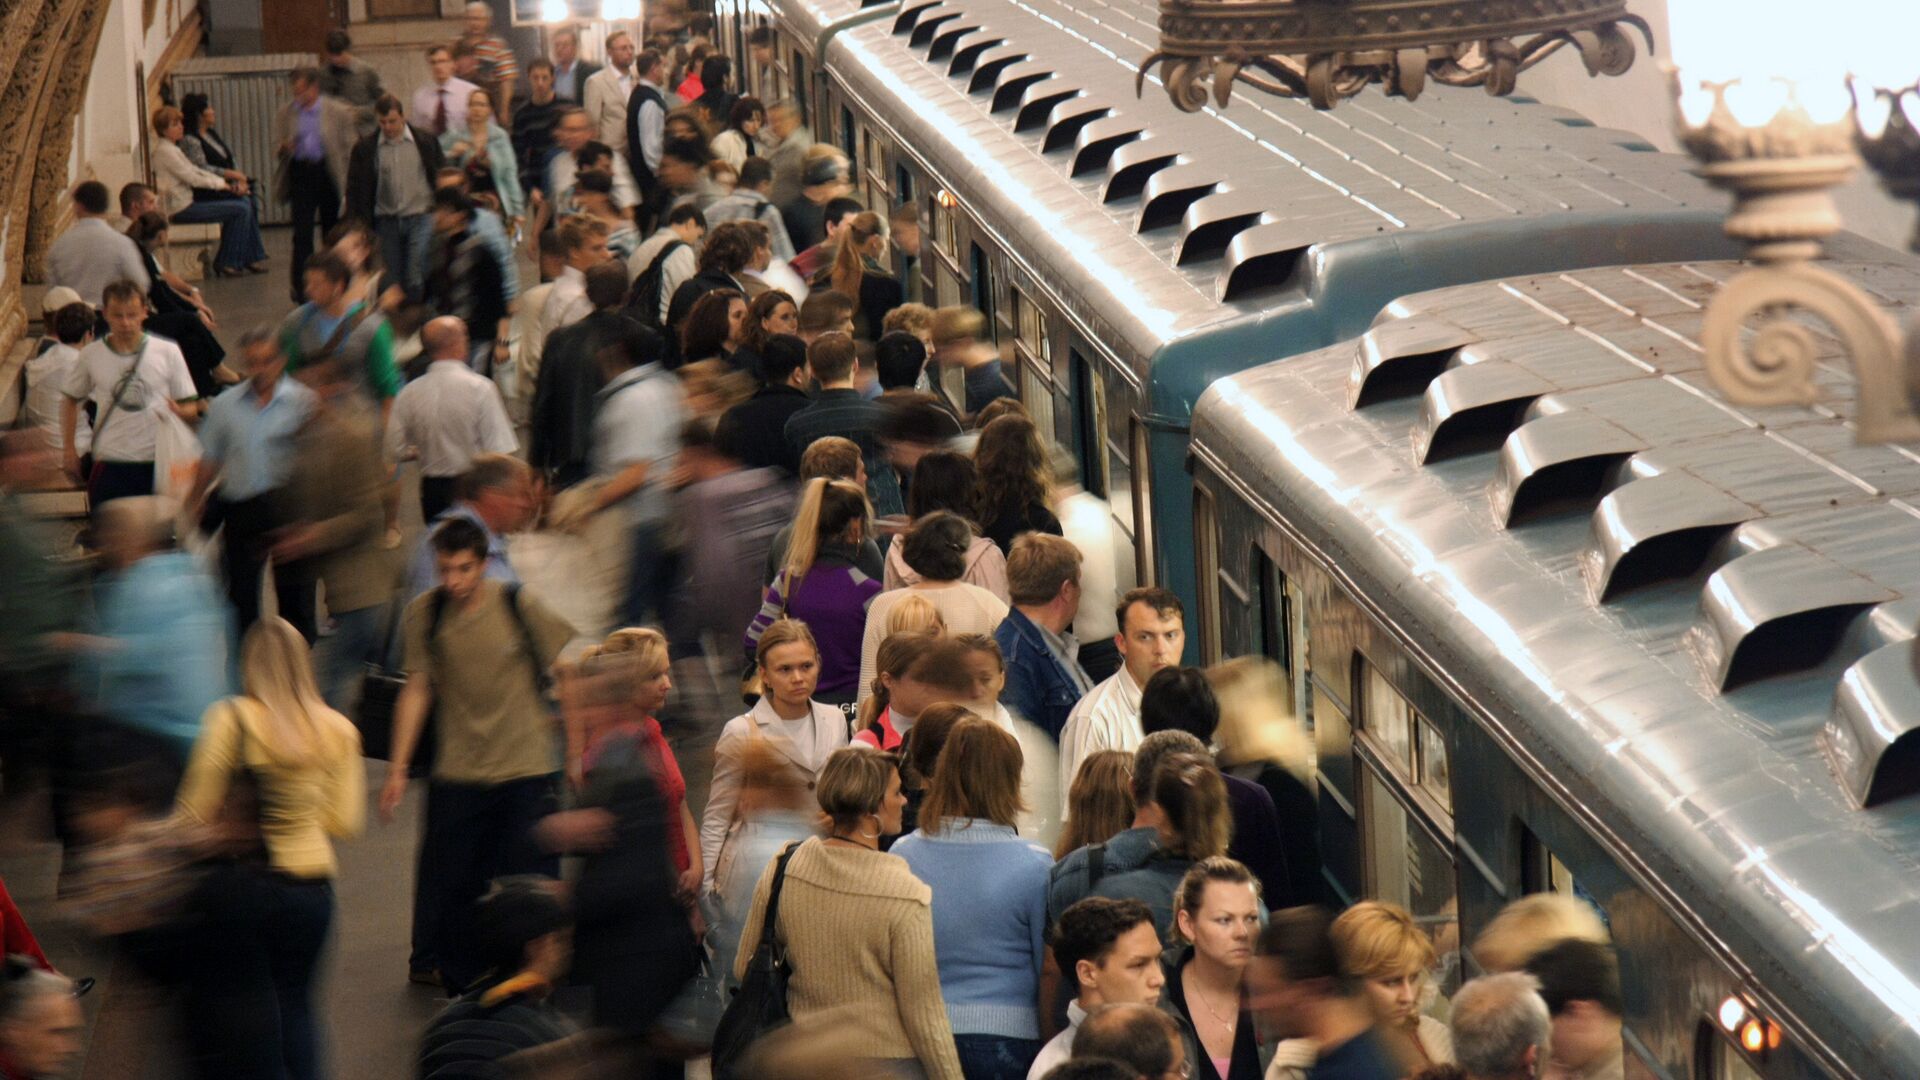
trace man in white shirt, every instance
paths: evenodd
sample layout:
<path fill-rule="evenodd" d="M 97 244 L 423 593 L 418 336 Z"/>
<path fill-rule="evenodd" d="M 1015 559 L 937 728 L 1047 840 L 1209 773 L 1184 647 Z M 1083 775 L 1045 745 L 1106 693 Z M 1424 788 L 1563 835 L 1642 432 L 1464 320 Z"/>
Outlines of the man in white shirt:
<path fill-rule="evenodd" d="M 77 186 L 73 195 L 75 223 L 54 241 L 47 255 L 48 284 L 69 287 L 78 292 L 80 299 L 98 309 L 102 306 L 104 290 L 113 282 L 124 280 L 135 282 L 143 294 L 151 285 L 141 254 L 132 240 L 114 229 L 106 220 L 110 207 L 108 188 L 98 181 L 87 181 Z"/>
<path fill-rule="evenodd" d="M 1028 1080 L 1040 1080 L 1049 1070 L 1070 1059 L 1074 1037 L 1089 1013 L 1105 1005 L 1131 1003 L 1156 1005 L 1166 980 L 1159 961 L 1160 945 L 1150 910 L 1142 901 L 1095 897 L 1078 901 L 1061 915 L 1053 937 L 1052 952 L 1061 974 L 1063 988 L 1077 987 L 1077 995 L 1067 1006 L 1069 1025 L 1043 1047 L 1028 1072 Z"/>
<path fill-rule="evenodd" d="M 75 301 L 46 314 L 44 318 L 52 344 L 28 362 L 26 373 L 27 390 L 23 406 L 25 425 L 42 429 L 50 446 L 61 439 L 65 384 L 78 360 L 80 351 L 92 342 L 96 316 L 92 308 L 83 302 Z M 77 455 L 84 456 L 91 451 L 92 431 L 88 418 L 82 413 L 77 420 L 74 438 Z"/>
<path fill-rule="evenodd" d="M 428 323 L 421 331 L 421 341 L 431 361 L 427 372 L 403 389 L 395 401 L 387 431 L 388 457 L 397 463 L 410 453 L 418 458 L 421 471 L 421 503 L 424 520 L 431 522 L 453 503 L 457 483 L 478 456 L 489 453 L 513 453 L 519 442 L 493 382 L 467 365 L 470 347 L 467 326 L 457 317 L 443 316 Z"/>
<path fill-rule="evenodd" d="M 625 156 L 627 148 L 627 103 L 637 84 L 638 74 L 634 69 L 635 48 L 632 36 L 625 31 L 617 30 L 608 35 L 605 44 L 608 64 L 587 79 L 583 97 L 583 105 L 600 141 L 614 150 L 617 155 Z"/>
<path fill-rule="evenodd" d="M 479 86 L 455 75 L 455 64 L 451 49 L 444 45 L 434 45 L 426 52 L 432 75 L 430 82 L 416 91 L 412 103 L 411 115 L 418 124 L 437 137 L 451 130 L 466 131 L 470 97 Z"/>
<path fill-rule="evenodd" d="M 1136 588 L 1123 595 L 1114 613 L 1119 630 L 1114 640 L 1123 661 L 1119 670 L 1082 698 L 1073 709 L 1060 735 L 1060 790 L 1065 798 L 1083 760 L 1101 750 L 1114 749 L 1133 752 L 1144 737 L 1140 719 L 1142 693 L 1147 682 L 1158 671 L 1179 664 L 1184 646 L 1184 611 L 1178 596 L 1162 587 Z"/>
<path fill-rule="evenodd" d="M 608 228 L 603 221 L 581 215 L 567 218 L 558 230 L 562 244 L 566 250 L 566 264 L 548 296 L 543 309 L 542 322 L 548 335 L 591 314 L 594 308 L 586 294 L 585 271 L 613 257 L 607 247 Z"/>
<path fill-rule="evenodd" d="M 667 625 L 672 591 L 677 579 L 679 558 L 669 539 L 673 506 L 668 480 L 680 449 L 680 432 L 686 417 L 683 393 L 676 378 L 657 363 L 658 337 L 636 330 L 614 347 L 601 349 L 600 364 L 607 382 L 599 393 L 592 433 L 593 475 L 605 481 L 588 507 L 589 513 L 616 512 L 626 517 L 630 547 L 629 572 L 621 625 Z"/>
<path fill-rule="evenodd" d="M 198 416 L 202 409 L 182 353 L 173 342 L 147 334 L 143 328 L 147 313 L 145 289 L 128 280 L 108 284 L 103 291 L 109 334 L 82 349 L 65 382 L 61 440 L 66 468 L 73 477 L 87 484 L 93 510 L 114 499 L 154 494 L 154 469 L 160 421 L 158 410 L 168 408 L 184 420 Z M 81 476 L 77 430 L 81 402 L 90 398 L 97 404 L 92 447 L 94 460 L 90 476 Z"/>
<path fill-rule="evenodd" d="M 665 253 L 657 296 L 656 326 L 664 326 L 670 301 L 675 291 L 698 272 L 699 247 L 707 231 L 705 216 L 696 206 L 686 204 L 670 210 L 662 227 L 639 246 L 628 260 L 627 267 L 630 282 L 636 282 Z M 677 242 L 681 245 L 669 252 L 668 246 Z"/>

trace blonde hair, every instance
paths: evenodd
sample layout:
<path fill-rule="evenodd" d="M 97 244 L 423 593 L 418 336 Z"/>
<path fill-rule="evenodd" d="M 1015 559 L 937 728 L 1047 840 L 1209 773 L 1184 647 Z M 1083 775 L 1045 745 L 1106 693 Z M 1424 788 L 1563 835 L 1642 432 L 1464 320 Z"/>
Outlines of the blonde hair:
<path fill-rule="evenodd" d="M 891 632 L 881 642 L 876 652 L 875 674 L 870 687 L 870 694 L 859 710 L 857 728 L 861 730 L 875 730 L 878 726 L 880 713 L 890 707 L 890 693 L 885 678 L 900 678 L 932 648 L 937 638 L 934 634 L 913 632 Z"/>
<path fill-rule="evenodd" d="M 156 134 L 161 135 L 164 139 L 165 131 L 176 122 L 183 122 L 184 118 L 181 110 L 172 106 L 162 106 L 154 111 L 151 117 L 151 123 Z"/>
<path fill-rule="evenodd" d="M 1489 974 L 1519 970 L 1536 955 L 1562 940 L 1577 939 L 1604 945 L 1611 943 L 1608 932 L 1593 908 L 1579 899 L 1555 893 L 1537 893 L 1522 897 L 1505 907 L 1475 939 L 1471 950 L 1475 959 Z"/>
<path fill-rule="evenodd" d="M 803 643 L 813 649 L 817 660 L 819 653 L 817 642 L 809 627 L 802 621 L 787 617 L 783 617 L 773 621 L 762 633 L 756 645 L 755 656 L 756 664 L 763 667 L 774 649 L 789 644 Z"/>
<path fill-rule="evenodd" d="M 739 770 L 739 779 L 742 803 L 751 803 L 751 809 L 773 806 L 786 809 L 797 809 L 804 806 L 808 792 L 808 784 L 804 776 L 766 739 L 755 738 L 746 740 L 733 751 Z"/>
<path fill-rule="evenodd" d="M 882 332 L 907 332 L 916 336 L 931 335 L 934 314 L 932 309 L 923 304 L 910 302 L 901 305 L 888 312 L 883 319 Z"/>
<path fill-rule="evenodd" d="M 815 789 L 816 798 L 822 812 L 832 826 L 843 829 L 857 827 L 864 818 L 878 814 L 886 797 L 889 777 L 899 772 L 899 767 L 894 756 L 863 745 L 853 745 L 836 750 L 821 769 Z"/>
<path fill-rule="evenodd" d="M 1198 860 L 1183 876 L 1172 897 L 1172 908 L 1176 913 L 1183 912 L 1193 919 L 1197 919 L 1204 902 L 1206 888 L 1213 883 L 1248 886 L 1257 898 L 1261 895 L 1260 883 L 1243 863 L 1223 855 L 1215 855 Z M 1193 942 L 1179 928 L 1177 916 L 1172 927 L 1174 934 L 1182 940 Z"/>
<path fill-rule="evenodd" d="M 273 757 L 288 765 L 309 765 L 350 751 L 358 756 L 358 731 L 348 719 L 327 705 L 320 695 L 312 670 L 310 649 L 301 633 L 282 617 L 261 618 L 244 636 L 241 648 L 241 686 L 245 695 L 262 705 L 267 716 L 267 729 L 272 733 L 268 748 Z"/>
<path fill-rule="evenodd" d="M 948 819 L 981 819 L 1010 828 L 1026 807 L 1019 792 L 1024 760 L 1018 741 L 1010 732 L 969 712 L 949 733 L 938 756 L 919 817 L 922 822 L 940 829 Z"/>
<path fill-rule="evenodd" d="M 1055 849 L 1056 861 L 1084 845 L 1104 842 L 1131 826 L 1137 810 L 1131 789 L 1134 754 L 1119 750 L 1102 750 L 1089 755 L 1082 761 L 1071 783 L 1068 799 L 1068 816 Z"/>
<path fill-rule="evenodd" d="M 979 311 L 967 306 L 947 306 L 934 311 L 931 318 L 930 333 L 935 347 L 951 344 L 961 340 L 979 338 L 985 333 L 985 318 Z"/>
<path fill-rule="evenodd" d="M 713 358 L 690 363 L 679 369 L 678 374 L 686 398 L 711 397 L 715 402 L 714 415 L 722 413 L 751 397 L 754 391 L 751 378 L 744 373 L 734 369 L 723 360 Z"/>
<path fill-rule="evenodd" d="M 595 655 L 632 655 L 635 666 L 635 674 L 642 682 L 655 678 L 670 667 L 669 641 L 660 630 L 650 627 L 627 627 L 610 632 Z"/>
<path fill-rule="evenodd" d="M 1358 902 L 1331 923 L 1330 935 L 1342 969 L 1349 977 L 1371 980 L 1393 979 L 1409 973 L 1425 973 L 1437 962 L 1437 953 L 1430 936 L 1420 929 L 1406 909 L 1398 905 L 1375 900 Z"/>
<path fill-rule="evenodd" d="M 922 633 L 943 636 L 947 630 L 943 617 L 937 607 L 923 595 L 917 592 L 905 591 L 899 600 L 889 609 L 884 629 L 886 637 L 904 633 Z"/>
<path fill-rule="evenodd" d="M 872 517 L 865 491 L 851 482 L 817 478 L 806 483 L 794 520 L 783 569 L 788 577 L 787 589 L 789 595 L 815 562 L 823 542 L 845 535 L 857 520 L 863 526 Z"/>
<path fill-rule="evenodd" d="M 1219 705 L 1219 722 L 1215 736 L 1220 746 L 1219 759 L 1231 766 L 1260 761 L 1278 764 L 1305 784 L 1312 784 L 1313 742 L 1289 706 L 1285 673 L 1277 663 L 1263 656 L 1241 656 L 1214 665 L 1205 671 Z"/>

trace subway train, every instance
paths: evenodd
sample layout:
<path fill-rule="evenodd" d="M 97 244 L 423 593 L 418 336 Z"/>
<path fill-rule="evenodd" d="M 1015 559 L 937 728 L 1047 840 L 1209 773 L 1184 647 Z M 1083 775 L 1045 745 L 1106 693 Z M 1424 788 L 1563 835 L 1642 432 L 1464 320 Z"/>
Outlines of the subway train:
<path fill-rule="evenodd" d="M 1221 378 L 1194 409 L 1191 490 L 1204 658 L 1265 654 L 1282 664 L 1315 737 L 1321 834 L 1329 882 L 1342 896 L 1392 899 L 1468 942 L 1507 901 L 1541 889 L 1577 893 L 1601 909 L 1622 957 L 1629 1075 L 1684 1078 L 1920 1077 L 1920 707 L 1914 628 L 1920 616 L 1920 457 L 1905 447 L 1856 444 L 1851 423 L 1856 388 L 1847 356 L 1818 324 L 1820 405 L 1753 409 L 1727 405 L 1701 372 L 1701 308 L 1739 264 L 1687 262 L 1594 269 L 1457 287 L 1397 299 L 1358 340 Z M 1920 266 L 1900 261 L 1833 266 L 1886 304 L 1920 295 Z"/>
<path fill-rule="evenodd" d="M 856 166 L 855 185 L 873 207 L 916 202 L 926 238 L 911 280 L 927 304 L 972 303 L 988 315 L 1014 387 L 1041 425 L 1078 454 L 1085 488 L 1106 498 L 1135 551 L 1137 578 L 1167 585 L 1194 603 L 1185 467 L 1191 405 L 1216 377 L 1355 337 L 1397 295 L 1507 275 L 1624 263 L 1736 257 L 1721 229 L 1726 201 L 1690 174 L 1686 161 L 1564 109 L 1473 92 L 1433 93 L 1415 103 L 1371 94 L 1323 114 L 1302 103 L 1240 92 L 1228 108 L 1180 113 L 1156 85 L 1136 95 L 1136 67 L 1158 40 L 1153 0 L 910 0 L 864 5 L 854 0 L 718 0 L 716 34 L 737 45 L 756 24 L 776 28 L 775 63 L 744 65 L 743 85 L 765 98 L 790 97 L 801 103 L 815 137 L 842 146 Z"/>

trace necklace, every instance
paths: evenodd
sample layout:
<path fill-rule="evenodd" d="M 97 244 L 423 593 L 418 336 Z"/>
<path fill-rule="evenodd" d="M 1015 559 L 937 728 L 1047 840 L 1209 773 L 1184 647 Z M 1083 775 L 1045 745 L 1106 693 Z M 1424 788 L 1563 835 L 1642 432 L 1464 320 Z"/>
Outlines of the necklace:
<path fill-rule="evenodd" d="M 1195 986 L 1193 995 L 1201 1001 L 1204 1008 L 1221 1028 L 1229 1032 L 1233 1031 L 1237 1026 L 1237 1009 L 1232 1010 L 1234 1016 L 1231 1020 L 1223 1018 L 1214 1008 L 1200 989 Z"/>

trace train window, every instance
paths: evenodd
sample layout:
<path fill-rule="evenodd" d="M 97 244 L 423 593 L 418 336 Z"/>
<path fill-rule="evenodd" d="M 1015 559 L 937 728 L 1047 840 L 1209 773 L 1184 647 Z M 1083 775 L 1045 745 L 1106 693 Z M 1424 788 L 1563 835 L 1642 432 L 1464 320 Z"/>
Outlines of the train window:
<path fill-rule="evenodd" d="M 1071 353 L 1075 400 L 1081 404 L 1074 434 L 1075 448 L 1083 469 L 1083 487 L 1097 497 L 1106 498 L 1110 489 L 1106 457 L 1103 452 L 1107 405 L 1104 377 L 1095 364 L 1075 348 Z"/>
<path fill-rule="evenodd" d="M 840 145 L 847 157 L 851 167 L 857 175 L 860 163 L 858 143 L 858 133 L 854 116 L 850 108 L 843 105 L 840 109 L 839 129 Z"/>
<path fill-rule="evenodd" d="M 1376 668 L 1367 664 L 1367 680 L 1360 723 L 1392 763 L 1400 767 L 1410 779 L 1416 775 L 1412 742 L 1412 731 L 1417 715 L 1409 704 L 1385 679 Z"/>
<path fill-rule="evenodd" d="M 1133 474 L 1134 464 L 1129 455 L 1128 426 L 1132 418 L 1127 413 L 1108 410 L 1104 401 L 1101 409 L 1106 415 L 1108 428 L 1105 451 L 1107 459 L 1108 497 L 1116 519 L 1123 524 L 1131 540 L 1137 533 L 1137 521 L 1134 500 Z"/>
<path fill-rule="evenodd" d="M 1051 371 L 1051 355 L 1050 342 L 1046 327 L 1046 312 L 1016 287 L 1010 291 L 1015 309 L 1016 338 L 1045 370 Z"/>
<path fill-rule="evenodd" d="M 1454 889 L 1454 867 L 1447 848 L 1433 838 L 1397 799 L 1386 783 L 1371 769 L 1364 769 L 1362 820 L 1367 896 L 1403 906 L 1435 941 L 1439 971 L 1447 973 L 1438 989 L 1444 995 L 1457 989 L 1457 906 Z"/>
<path fill-rule="evenodd" d="M 978 243 L 970 244 L 971 294 L 971 305 L 984 316 L 986 325 L 994 343 L 999 342 L 1000 328 L 996 316 L 997 296 L 990 262 L 986 253 Z"/>
<path fill-rule="evenodd" d="M 796 48 L 791 52 L 792 79 L 793 95 L 800 111 L 803 123 L 811 124 L 813 120 L 813 107 L 811 97 L 811 89 L 806 58 Z"/>
<path fill-rule="evenodd" d="M 896 168 L 895 177 L 895 194 L 902 203 L 912 203 L 915 198 L 915 187 L 912 173 L 905 165 L 901 165 Z"/>
<path fill-rule="evenodd" d="M 1422 791 L 1434 799 L 1451 814 L 1450 757 L 1443 732 L 1424 718 L 1416 717 L 1416 750 L 1419 761 L 1419 785 Z"/>
<path fill-rule="evenodd" d="M 1016 286 L 1010 291 L 1015 314 L 1015 353 L 1019 375 L 1021 397 L 1044 437 L 1051 439 L 1059 437 L 1055 425 L 1050 354 L 1045 331 L 1045 314 Z"/>
<path fill-rule="evenodd" d="M 1038 429 L 1047 440 L 1056 438 L 1054 402 L 1051 383 L 1044 380 L 1040 371 L 1033 364 L 1023 361 L 1020 366 L 1021 383 L 1020 397 Z"/>
<path fill-rule="evenodd" d="M 1309 647 L 1310 637 L 1310 621 L 1303 591 L 1297 583 L 1290 579 L 1283 579 L 1285 594 L 1285 611 L 1288 620 L 1287 646 L 1290 656 L 1287 666 L 1293 677 L 1295 712 L 1309 731 L 1314 730 L 1315 700 L 1319 692 L 1312 689 L 1311 667 Z"/>
<path fill-rule="evenodd" d="M 1695 1071 L 1700 1080 L 1762 1080 L 1762 1074 L 1752 1065 L 1739 1048 L 1709 1022 L 1703 1020 L 1698 1038 L 1698 1048 Z"/>
<path fill-rule="evenodd" d="M 1142 580 L 1152 582 L 1155 578 L 1154 558 L 1157 531 L 1152 514 L 1152 478 L 1149 430 L 1143 420 L 1129 414 L 1128 425 L 1130 460 L 1135 467 L 1138 483 L 1131 493 L 1131 501 L 1137 530 L 1134 537 L 1138 570 Z"/>
<path fill-rule="evenodd" d="M 1564 896 L 1586 898 L 1586 894 L 1578 886 L 1571 871 L 1546 844 L 1523 826 L 1522 885 L 1526 893 L 1552 892 Z"/>

